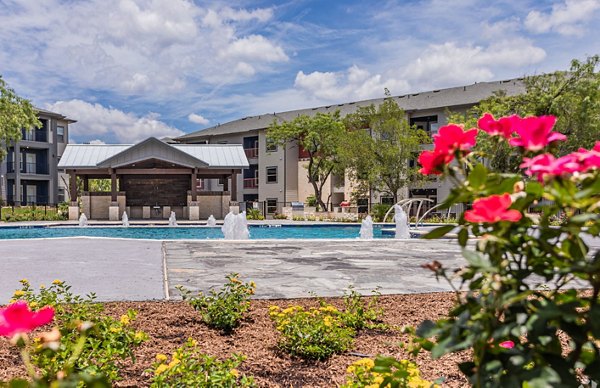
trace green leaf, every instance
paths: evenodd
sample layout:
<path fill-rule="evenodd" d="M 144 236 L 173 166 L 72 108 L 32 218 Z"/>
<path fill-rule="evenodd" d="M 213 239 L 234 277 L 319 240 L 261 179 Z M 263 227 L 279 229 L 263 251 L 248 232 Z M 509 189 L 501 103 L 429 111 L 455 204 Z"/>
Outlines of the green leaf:
<path fill-rule="evenodd" d="M 416 332 L 417 335 L 424 338 L 428 338 L 432 336 L 433 335 L 432 331 L 434 330 L 436 326 L 434 322 L 430 320 L 425 320 L 417 327 Z"/>
<path fill-rule="evenodd" d="M 427 239 L 434 239 L 442 237 L 457 227 L 454 225 L 446 225 L 437 228 L 424 235 L 422 238 Z"/>
<path fill-rule="evenodd" d="M 485 256 L 479 252 L 466 249 L 463 249 L 462 252 L 463 256 L 471 266 L 485 270 L 491 268 L 491 263 L 489 259 Z"/>
<path fill-rule="evenodd" d="M 468 229 L 466 228 L 462 228 L 458 234 L 458 241 L 461 247 L 465 247 L 467 243 L 468 239 Z"/>
<path fill-rule="evenodd" d="M 468 176 L 468 181 L 470 186 L 474 189 L 478 189 L 485 183 L 487 179 L 488 171 L 483 164 L 480 163 L 475 166 Z"/>

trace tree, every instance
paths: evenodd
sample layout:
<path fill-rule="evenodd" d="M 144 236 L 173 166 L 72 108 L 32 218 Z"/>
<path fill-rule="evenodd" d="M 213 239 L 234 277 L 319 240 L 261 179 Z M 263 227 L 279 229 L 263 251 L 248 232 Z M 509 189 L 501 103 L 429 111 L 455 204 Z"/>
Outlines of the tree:
<path fill-rule="evenodd" d="M 338 112 L 331 114 L 318 113 L 314 116 L 301 115 L 290 121 L 281 123 L 273 122 L 267 130 L 267 136 L 270 141 L 283 145 L 294 140 L 306 153 L 308 157 L 307 172 L 308 181 L 313 187 L 317 205 L 322 209 L 328 209 L 322 198 L 323 186 L 332 173 L 343 173 L 344 167 L 341 160 L 339 151 L 344 141 L 345 129 Z"/>
<path fill-rule="evenodd" d="M 390 195 L 394 198 L 394 203 L 398 202 L 399 193 L 401 189 L 424 180 L 424 176 L 418 173 L 418 166 L 410 161 L 415 160 L 422 144 L 428 142 L 429 138 L 426 132 L 410 126 L 405 113 L 392 98 L 387 98 L 377 108 L 373 105 L 359 108 L 356 112 L 345 117 L 345 125 L 351 132 L 348 144 L 344 151 L 346 163 L 349 168 L 349 173 L 353 180 L 359 182 L 357 186 L 358 190 L 365 191 L 365 185 L 380 192 Z"/>
<path fill-rule="evenodd" d="M 6 155 L 6 151 L 5 146 L 21 139 L 21 129 L 25 128 L 42 127 L 37 117 L 35 110 L 29 101 L 18 96 L 13 89 L 9 88 L 0 75 L 0 146 L 0 162 Z"/>
<path fill-rule="evenodd" d="M 492 113 L 496 118 L 516 114 L 523 116 L 532 116 L 553 115 L 557 117 L 555 130 L 568 136 L 568 141 L 558 144 L 558 155 L 564 155 L 582 148 L 591 148 L 600 136 L 600 73 L 595 71 L 600 63 L 600 57 L 598 55 L 587 58 L 585 62 L 573 60 L 569 71 L 558 71 L 553 73 L 526 77 L 524 81 L 526 92 L 520 95 L 510 96 L 500 92 L 480 102 L 464 114 L 453 112 L 449 118 L 450 122 L 465 124 L 466 128 L 476 127 L 476 120 L 486 112 Z M 477 150 L 493 155 L 488 165 L 496 171 L 511 172 L 518 171 L 519 158 L 505 142 L 500 142 L 484 133 L 479 133 Z"/>

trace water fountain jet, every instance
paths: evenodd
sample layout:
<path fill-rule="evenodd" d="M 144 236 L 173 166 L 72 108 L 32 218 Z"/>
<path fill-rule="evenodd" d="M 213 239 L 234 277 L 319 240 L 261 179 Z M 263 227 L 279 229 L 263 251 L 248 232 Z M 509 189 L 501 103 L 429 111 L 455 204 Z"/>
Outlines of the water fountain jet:
<path fill-rule="evenodd" d="M 122 219 L 122 226 L 125 227 L 129 227 L 129 222 L 128 217 L 126 212 L 123 212 Z"/>
<path fill-rule="evenodd" d="M 372 219 L 370 215 L 368 215 L 362 220 L 361 224 L 360 233 L 359 232 L 360 239 L 373 239 L 373 223 Z"/>
<path fill-rule="evenodd" d="M 207 220 L 207 226 L 210 227 L 215 227 L 216 225 L 216 220 L 212 214 L 211 214 Z"/>
<path fill-rule="evenodd" d="M 88 226 L 88 220 L 84 212 L 80 215 L 79 222 L 79 226 L 82 227 Z"/>
<path fill-rule="evenodd" d="M 229 212 L 225 217 L 223 225 L 221 229 L 223 233 L 225 239 L 230 240 L 244 240 L 249 239 L 249 233 L 246 216 L 246 211 L 236 215 L 232 212 Z"/>
<path fill-rule="evenodd" d="M 177 226 L 176 215 L 174 211 L 171 211 L 169 219 L 169 226 Z"/>
<path fill-rule="evenodd" d="M 394 219 L 396 226 L 395 239 L 409 239 L 410 237 L 409 227 L 407 215 L 405 211 L 403 210 L 401 206 L 396 204 L 394 206 L 395 214 Z"/>

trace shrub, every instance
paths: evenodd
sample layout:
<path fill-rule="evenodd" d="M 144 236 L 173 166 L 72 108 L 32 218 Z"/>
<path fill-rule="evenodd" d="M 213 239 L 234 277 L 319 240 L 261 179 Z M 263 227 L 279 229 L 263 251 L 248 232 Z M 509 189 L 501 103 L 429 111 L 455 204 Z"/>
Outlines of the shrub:
<path fill-rule="evenodd" d="M 234 354 L 231 358 L 221 361 L 213 357 L 200 353 L 197 347 L 197 342 L 191 338 L 186 343 L 175 351 L 169 361 L 169 357 L 163 354 L 158 354 L 151 370 L 146 372 L 152 373 L 151 387 L 159 388 L 166 387 L 218 387 L 222 388 L 247 387 L 254 387 L 255 385 L 252 377 L 248 377 L 240 373 L 237 369 L 244 359 L 243 356 Z"/>
<path fill-rule="evenodd" d="M 294 221 L 305 221 L 305 218 L 302 216 L 293 216 L 292 219 Z"/>
<path fill-rule="evenodd" d="M 432 383 L 421 378 L 419 369 L 415 364 L 407 360 L 398 361 L 392 358 L 379 358 L 375 361 L 367 358 L 356 361 L 347 368 L 346 383 L 342 384 L 340 388 L 375 388 L 381 387 L 416 388 L 428 388 L 436 385 Z"/>
<path fill-rule="evenodd" d="M 246 210 L 246 219 L 249 220 L 264 220 L 264 216 L 262 214 L 259 209 L 251 208 L 250 208 Z"/>
<path fill-rule="evenodd" d="M 56 279 L 49 287 L 41 286 L 39 292 L 35 292 L 27 280 L 21 280 L 22 288 L 14 292 L 14 300 L 24 300 L 33 309 L 43 306 L 51 306 L 55 312 L 55 322 L 59 326 L 60 336 L 56 349 L 50 349 L 37 342 L 34 353 L 30 356 L 32 363 L 40 369 L 42 378 L 49 380 L 55 379 L 67 366 L 75 373 L 90 375 L 102 374 L 112 381 L 119 380 L 119 361 L 128 358 L 135 360 L 133 350 L 148 338 L 146 334 L 131 327 L 131 322 L 136 318 L 136 311 L 130 310 L 118 320 L 103 314 L 103 305 L 94 302 L 95 295 L 91 294 L 84 298 L 71 292 L 71 286 Z M 82 322 L 88 322 L 84 325 L 90 327 L 85 330 L 85 336 L 81 336 Z M 74 354 L 78 354 L 77 360 L 73 362 Z"/>
<path fill-rule="evenodd" d="M 300 306 L 293 306 L 282 310 L 277 306 L 271 306 L 269 313 L 282 337 L 279 343 L 280 347 L 291 354 L 304 358 L 321 360 L 326 359 L 335 353 L 343 352 L 351 346 L 355 332 L 352 328 L 346 327 L 339 311 L 334 306 L 326 305 L 319 308 L 313 308 L 306 310 Z"/>
<path fill-rule="evenodd" d="M 367 302 L 363 301 L 364 296 L 356 291 L 351 285 L 344 293 L 343 299 L 344 303 L 344 309 L 341 313 L 341 318 L 346 326 L 358 331 L 367 328 L 371 329 L 378 328 L 385 328 L 385 326 L 380 323 L 380 318 L 383 313 L 383 309 L 376 307 L 381 294 L 376 290 L 373 291 L 374 296 Z"/>
<path fill-rule="evenodd" d="M 313 195 L 308 195 L 306 199 L 307 206 L 312 207 L 316 207 L 317 205 L 317 201 L 315 196 Z"/>
<path fill-rule="evenodd" d="M 376 204 L 371 207 L 373 208 L 372 209 L 371 213 L 374 222 L 384 222 L 383 218 L 387 212 L 391 207 L 391 205 L 385 204 Z"/>
<path fill-rule="evenodd" d="M 435 150 L 423 152 L 419 158 L 423 173 L 441 175 L 456 183 L 442 207 L 447 209 L 458 203 L 472 203 L 472 208 L 460 216 L 458 237 L 467 265 L 455 275 L 437 261 L 424 266 L 449 281 L 457 276 L 467 290 L 456 289 L 457 302 L 447 319 L 423 323 L 417 332 L 424 338 L 437 338 L 422 346 L 431 350 L 433 358 L 467 349 L 472 350 L 472 359 L 458 365 L 473 386 L 484 387 L 507 386 L 578 386 L 585 381 L 600 382 L 600 252 L 591 252 L 583 237 L 597 238 L 600 234 L 600 141 L 590 150 L 582 149 L 558 158 L 552 154 L 558 141 L 566 140 L 565 135 L 552 131 L 555 120 L 552 116 L 522 118 L 513 116 L 496 120 L 487 113 L 478 123 L 480 128 L 467 131 L 456 125 L 441 127 L 434 140 Z M 523 171 L 516 173 L 498 173 L 489 170 L 484 163 L 488 155 L 484 151 L 470 152 L 476 141 L 486 140 L 491 150 L 508 146 Z M 453 224 L 434 229 L 425 238 L 438 238 L 457 228 Z M 557 214 L 563 214 L 558 227 L 551 226 Z M 572 288 L 576 285 L 590 290 L 585 294 Z M 474 246 L 466 245 L 472 236 L 478 240 Z"/>
<path fill-rule="evenodd" d="M 284 214 L 274 213 L 273 215 L 273 219 L 278 219 L 283 220 L 289 218 Z"/>
<path fill-rule="evenodd" d="M 211 290 L 209 297 L 200 292 L 195 296 L 188 290 L 181 286 L 175 287 L 181 292 L 183 300 L 187 301 L 195 310 L 199 311 L 204 322 L 211 327 L 221 330 L 225 333 L 229 333 L 239 325 L 245 313 L 249 309 L 250 303 L 250 296 L 254 294 L 256 286 L 253 282 L 244 283 L 239 280 L 239 274 L 233 273 L 226 276 L 228 282 L 219 291 Z"/>

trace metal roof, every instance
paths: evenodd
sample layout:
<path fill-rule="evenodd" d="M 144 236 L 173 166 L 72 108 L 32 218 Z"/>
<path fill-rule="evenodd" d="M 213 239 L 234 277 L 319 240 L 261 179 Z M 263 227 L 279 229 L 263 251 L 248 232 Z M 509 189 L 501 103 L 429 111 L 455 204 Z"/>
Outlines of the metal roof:
<path fill-rule="evenodd" d="M 247 168 L 249 164 L 242 146 L 230 144 L 225 145 L 215 144 L 191 144 L 187 145 L 165 143 L 168 147 L 172 147 L 202 162 L 206 163 L 208 167 L 203 165 L 198 167 L 209 168 Z M 120 154 L 134 146 L 134 144 L 121 144 L 117 145 L 105 144 L 68 144 L 58 164 L 58 169 L 73 169 L 94 168 L 116 155 Z M 149 141 L 147 139 L 137 144 Z M 160 155 L 156 157 L 160 160 Z"/>
<path fill-rule="evenodd" d="M 522 79 L 510 79 L 508 80 L 477 83 L 470 85 L 390 97 L 398 103 L 399 107 L 408 112 L 431 109 L 466 106 L 475 104 L 483 99 L 491 96 L 496 91 L 505 91 L 507 95 L 517 95 L 526 91 Z M 378 106 L 385 100 L 382 98 L 366 100 L 283 112 L 269 113 L 262 115 L 247 117 L 197 131 L 181 136 L 174 139 L 185 142 L 212 136 L 246 132 L 268 128 L 275 121 L 290 121 L 301 115 L 313 116 L 317 113 L 332 113 L 340 110 L 341 117 L 354 112 L 360 107 L 372 105 Z"/>

